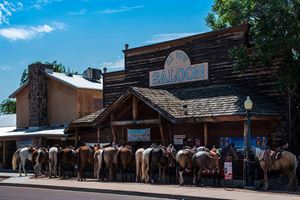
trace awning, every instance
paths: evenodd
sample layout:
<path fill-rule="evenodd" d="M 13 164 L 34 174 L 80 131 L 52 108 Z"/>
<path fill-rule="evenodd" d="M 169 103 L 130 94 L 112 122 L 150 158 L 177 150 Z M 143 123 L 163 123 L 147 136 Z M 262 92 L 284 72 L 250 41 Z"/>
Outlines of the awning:
<path fill-rule="evenodd" d="M 16 129 L 16 127 L 0 127 L 0 140 L 1 138 L 18 137 L 60 137 L 65 136 L 64 134 L 64 130 L 63 128 L 55 129 L 45 129 L 33 130 L 35 131 L 28 129 Z"/>

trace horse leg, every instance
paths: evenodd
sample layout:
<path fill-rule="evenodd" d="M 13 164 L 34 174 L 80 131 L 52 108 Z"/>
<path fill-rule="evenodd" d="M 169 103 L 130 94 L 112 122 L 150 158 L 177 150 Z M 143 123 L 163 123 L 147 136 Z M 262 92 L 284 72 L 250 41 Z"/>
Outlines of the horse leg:
<path fill-rule="evenodd" d="M 198 182 L 200 186 L 203 186 L 202 181 L 202 170 L 201 168 L 198 172 Z"/>
<path fill-rule="evenodd" d="M 21 163 L 23 164 L 21 164 L 23 169 L 23 171 L 25 174 L 26 177 L 27 175 L 27 173 L 25 169 L 26 160 L 22 160 L 22 162 Z"/>
<path fill-rule="evenodd" d="M 19 175 L 21 178 L 22 174 L 21 173 L 23 172 L 21 172 L 22 168 L 21 162 L 19 162 Z"/>
<path fill-rule="evenodd" d="M 184 185 L 183 172 L 183 168 L 179 167 L 178 174 L 179 172 L 179 183 L 182 187 Z"/>
<path fill-rule="evenodd" d="M 139 159 L 136 159 L 136 182 L 140 182 L 139 181 L 141 178 L 140 170 L 140 166 Z"/>
<path fill-rule="evenodd" d="M 268 180 L 267 173 L 268 172 L 264 171 L 264 188 L 262 189 L 267 190 L 269 187 Z"/>
<path fill-rule="evenodd" d="M 193 180 L 193 184 L 196 185 L 198 184 L 198 169 L 196 168 L 195 167 L 193 173 L 194 175 Z"/>
<path fill-rule="evenodd" d="M 165 183 L 165 167 L 163 167 L 162 170 L 162 182 Z"/>

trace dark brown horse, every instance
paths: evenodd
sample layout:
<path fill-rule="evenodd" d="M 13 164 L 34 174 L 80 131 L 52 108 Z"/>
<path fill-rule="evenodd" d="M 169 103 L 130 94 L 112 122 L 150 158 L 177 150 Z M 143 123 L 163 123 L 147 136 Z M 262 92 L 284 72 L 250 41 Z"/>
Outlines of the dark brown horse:
<path fill-rule="evenodd" d="M 85 173 L 84 172 L 88 164 L 92 165 L 93 167 L 94 163 L 94 151 L 99 149 L 97 147 L 83 146 L 82 146 L 77 149 L 76 148 L 77 157 L 78 175 L 78 181 L 86 181 Z"/>
<path fill-rule="evenodd" d="M 117 154 L 118 160 L 118 164 L 121 171 L 122 177 L 122 181 L 127 181 L 127 175 L 128 171 L 134 172 L 133 171 L 135 164 L 134 155 L 132 150 L 130 146 L 119 147 Z M 132 182 L 133 178 L 131 175 L 131 180 Z"/>
<path fill-rule="evenodd" d="M 67 176 L 66 175 L 66 171 L 69 171 L 69 175 L 68 177 L 71 178 L 71 172 L 73 171 L 76 164 L 77 157 L 76 153 L 75 148 L 71 147 L 67 147 L 58 152 L 58 156 L 59 168 L 59 176 L 61 179 L 65 179 Z"/>
<path fill-rule="evenodd" d="M 175 150 L 173 146 L 174 145 L 169 145 L 167 148 L 163 146 L 160 146 L 153 148 L 151 152 L 150 151 L 149 159 L 151 174 L 151 182 L 154 183 L 155 181 L 155 172 L 158 167 L 159 170 L 159 182 L 161 183 L 165 183 L 165 170 L 167 167 L 171 167 L 175 166 L 175 160 L 174 153 L 171 152 L 174 150 Z"/>
<path fill-rule="evenodd" d="M 223 149 L 217 150 L 215 149 L 209 152 L 205 151 L 199 151 L 194 154 L 192 159 L 193 163 L 193 167 L 194 175 L 193 183 L 196 185 L 200 184 L 201 186 L 202 184 L 202 174 L 204 170 L 209 170 L 213 172 L 217 177 L 219 182 L 220 176 L 220 172 L 224 165 L 224 161 L 226 160 L 228 156 L 232 156 L 233 159 L 236 159 L 236 152 L 234 146 L 231 144 L 229 144 L 222 148 Z"/>

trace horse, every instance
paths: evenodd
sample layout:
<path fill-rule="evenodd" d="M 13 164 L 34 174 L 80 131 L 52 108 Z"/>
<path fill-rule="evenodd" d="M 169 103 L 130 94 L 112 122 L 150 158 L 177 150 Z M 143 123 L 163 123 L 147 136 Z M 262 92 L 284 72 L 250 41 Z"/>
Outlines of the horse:
<path fill-rule="evenodd" d="M 175 154 L 176 162 L 178 165 L 177 169 L 179 176 L 179 183 L 181 186 L 184 185 L 184 181 L 183 174 L 184 171 L 191 171 L 192 169 L 192 158 L 194 154 L 194 153 L 191 148 L 185 147 L 185 148 L 178 151 L 177 153 L 173 151 Z"/>
<path fill-rule="evenodd" d="M 149 161 L 151 172 L 151 182 L 154 183 L 155 181 L 155 172 L 158 166 L 159 172 L 159 182 L 161 183 L 165 183 L 165 170 L 167 167 L 171 167 L 175 166 L 175 161 L 174 163 L 175 157 L 173 157 L 172 151 L 175 150 L 173 146 L 174 145 L 169 145 L 167 148 L 163 146 L 160 145 L 160 146 L 153 148 L 149 156 Z"/>
<path fill-rule="evenodd" d="M 143 148 L 139 148 L 135 153 L 135 159 L 136 175 L 136 182 L 142 182 L 144 180 L 143 171 L 143 152 L 146 150 Z"/>
<path fill-rule="evenodd" d="M 119 148 L 117 153 L 118 163 L 121 170 L 122 177 L 122 181 L 127 181 L 127 176 L 128 170 L 133 169 L 135 164 L 134 159 L 134 155 L 132 150 L 130 146 L 124 146 Z M 131 175 L 131 179 L 132 181 L 132 177 Z"/>
<path fill-rule="evenodd" d="M 99 182 L 100 180 L 100 175 L 101 169 L 105 168 L 104 167 L 103 165 L 104 165 L 103 155 L 104 149 L 101 148 L 96 151 L 95 150 L 94 157 L 94 177 L 96 177 Z"/>
<path fill-rule="evenodd" d="M 58 155 L 61 150 L 61 149 L 62 148 L 57 145 L 52 147 L 49 150 L 49 178 L 51 178 L 54 173 L 54 175 L 55 179 L 57 176 L 57 166 L 59 162 L 58 161 Z"/>
<path fill-rule="evenodd" d="M 106 173 L 108 169 L 109 176 L 108 174 L 108 181 L 112 181 L 116 179 L 116 171 L 118 164 L 117 153 L 118 149 L 114 147 L 106 147 L 103 152 L 102 154 L 104 163 L 101 165 L 105 164 L 106 170 L 105 169 Z"/>
<path fill-rule="evenodd" d="M 211 170 L 214 174 L 218 176 L 218 181 L 220 185 L 220 173 L 221 169 L 223 169 L 224 165 L 224 161 L 227 160 L 228 156 L 232 156 L 234 160 L 235 158 L 236 160 L 236 152 L 233 144 L 229 144 L 218 150 L 214 148 L 209 152 L 207 152 L 204 148 L 204 151 L 199 151 L 194 154 L 192 160 L 193 161 L 194 175 L 193 183 L 196 185 L 198 184 L 202 185 L 202 172 L 205 170 Z"/>
<path fill-rule="evenodd" d="M 76 148 L 77 157 L 78 175 L 78 181 L 86 181 L 86 178 L 84 172 L 88 164 L 92 165 L 93 167 L 94 163 L 94 154 L 95 150 L 94 149 L 95 147 L 86 146 L 82 146 L 77 149 Z M 97 147 L 96 149 L 98 149 Z"/>
<path fill-rule="evenodd" d="M 16 170 L 18 164 L 19 166 L 19 176 L 22 176 L 21 172 L 22 168 L 24 173 L 26 177 L 27 175 L 27 173 L 25 169 L 26 160 L 32 161 L 32 154 L 38 149 L 31 147 L 23 147 L 25 148 L 21 148 L 15 151 L 14 155 L 13 153 L 12 164 L 13 170 Z"/>
<path fill-rule="evenodd" d="M 266 190 L 269 188 L 267 173 L 273 171 L 280 170 L 281 174 L 289 177 L 289 181 L 287 189 L 292 190 L 296 189 L 296 172 L 298 164 L 297 159 L 295 155 L 288 151 L 284 151 L 281 153 L 281 157 L 278 159 L 271 157 L 273 156 L 275 152 L 270 149 L 262 150 L 258 148 L 254 148 L 254 151 L 256 159 L 258 160 L 261 167 L 264 173 L 264 185 L 263 189 Z"/>
<path fill-rule="evenodd" d="M 142 171 L 143 175 L 142 175 L 144 182 L 149 183 L 150 179 L 150 175 L 149 174 L 151 165 L 150 167 L 150 158 L 149 160 L 150 154 L 151 152 L 154 147 L 153 148 L 152 146 L 148 148 L 143 151 L 142 160 Z"/>
<path fill-rule="evenodd" d="M 75 149 L 72 147 L 67 147 L 58 152 L 59 170 L 60 171 L 59 175 L 60 179 L 65 179 L 66 177 L 66 170 L 68 170 L 70 174 L 69 173 L 69 178 L 71 178 L 71 171 L 73 171 L 76 164 L 77 159 L 77 155 Z"/>
<path fill-rule="evenodd" d="M 32 159 L 31 161 L 34 168 L 35 176 L 36 177 L 38 177 L 38 175 L 41 175 L 41 171 L 43 166 L 43 164 L 47 164 L 48 163 L 48 158 L 49 160 L 48 153 L 48 149 L 42 147 L 40 148 L 39 148 L 35 151 L 32 154 Z M 46 166 L 46 173 L 44 174 L 47 174 L 47 165 Z"/>

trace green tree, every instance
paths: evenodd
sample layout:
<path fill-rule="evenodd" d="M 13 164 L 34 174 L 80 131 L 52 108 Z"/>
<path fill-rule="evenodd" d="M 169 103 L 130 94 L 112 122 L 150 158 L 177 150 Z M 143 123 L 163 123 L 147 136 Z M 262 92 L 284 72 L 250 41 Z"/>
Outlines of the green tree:
<path fill-rule="evenodd" d="M 70 71 L 69 67 L 67 72 L 66 67 L 61 63 L 56 62 L 58 61 L 54 61 L 52 62 L 45 62 L 45 64 L 48 64 L 53 65 L 53 70 L 54 72 L 65 73 L 71 73 L 71 69 Z M 20 84 L 21 85 L 22 85 L 28 81 L 28 69 L 26 69 L 28 68 L 24 69 L 21 77 Z M 33 63 L 31 64 L 43 64 L 42 62 L 38 61 Z M 79 73 L 75 71 L 74 73 L 72 70 L 72 74 L 77 74 Z"/>
<path fill-rule="evenodd" d="M 278 88 L 287 94 L 288 102 L 289 141 L 291 142 L 296 130 L 296 117 L 298 114 L 299 103 L 297 103 L 297 96 L 299 95 L 300 77 L 300 60 L 299 56 L 300 50 L 300 0 L 215 0 L 212 10 L 206 18 L 207 25 L 214 30 L 249 23 L 249 36 L 251 52 L 249 54 L 249 48 L 245 46 L 237 46 L 230 50 L 230 55 L 235 61 L 235 69 L 242 73 L 245 69 L 253 67 L 258 68 L 260 67 L 271 71 L 278 81 Z M 281 59 L 280 69 L 276 66 L 274 61 L 279 58 Z"/>
<path fill-rule="evenodd" d="M 16 113 L 16 101 L 9 99 L 5 99 L 7 100 L 3 100 L 0 105 L 0 114 L 9 114 Z"/>

